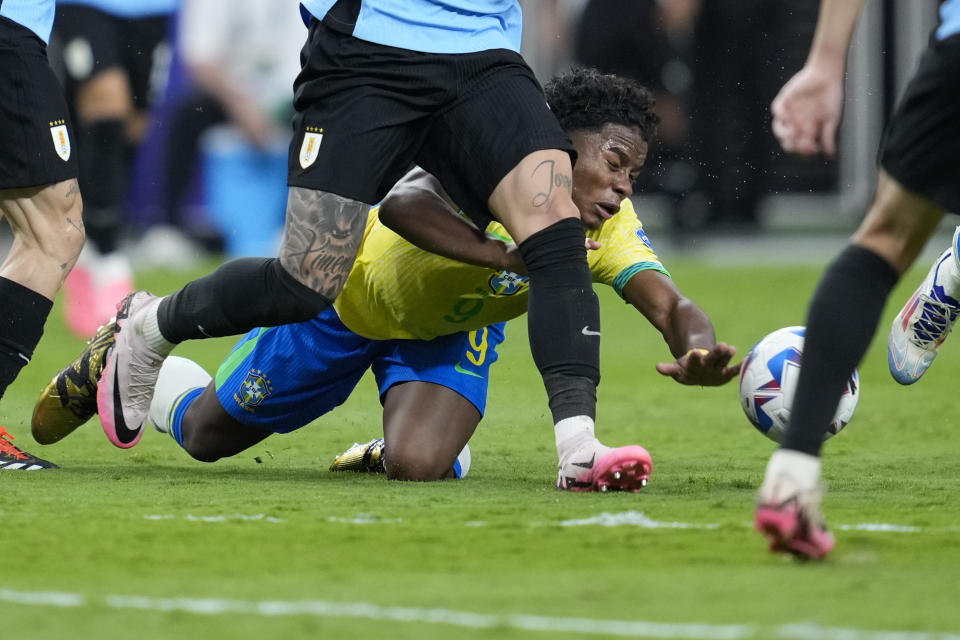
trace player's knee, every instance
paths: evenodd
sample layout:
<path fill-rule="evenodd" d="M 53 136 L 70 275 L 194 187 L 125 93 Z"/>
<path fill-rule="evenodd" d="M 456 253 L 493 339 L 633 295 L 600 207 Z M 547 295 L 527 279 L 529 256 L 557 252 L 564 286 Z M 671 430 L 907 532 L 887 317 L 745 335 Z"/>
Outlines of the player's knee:
<path fill-rule="evenodd" d="M 416 481 L 425 482 L 440 480 L 447 476 L 448 471 L 452 468 L 455 458 L 450 458 L 431 448 L 425 448 L 421 446 L 405 446 L 402 442 L 395 445 L 391 443 L 387 448 L 387 454 L 384 464 L 387 478 L 391 480 Z"/>

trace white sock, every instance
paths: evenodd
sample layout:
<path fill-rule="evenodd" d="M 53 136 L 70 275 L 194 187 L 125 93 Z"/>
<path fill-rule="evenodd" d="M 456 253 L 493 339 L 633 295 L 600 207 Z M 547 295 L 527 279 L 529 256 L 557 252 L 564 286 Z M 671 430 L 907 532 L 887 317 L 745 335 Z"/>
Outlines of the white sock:
<path fill-rule="evenodd" d="M 165 356 L 169 354 L 176 345 L 165 339 L 159 329 L 157 312 L 159 305 L 161 299 L 157 299 L 154 303 L 145 308 L 142 313 L 145 314 L 140 326 L 140 331 L 145 341 L 149 347 L 158 353 Z"/>
<path fill-rule="evenodd" d="M 595 440 L 595 424 L 593 419 L 584 415 L 562 419 L 555 424 L 555 438 L 558 456 L 561 461 L 568 455 L 590 440 Z"/>
<path fill-rule="evenodd" d="M 148 416 L 150 421 L 158 431 L 169 433 L 171 428 L 170 419 L 171 410 L 178 399 L 186 392 L 198 387 L 206 387 L 212 378 L 201 366 L 191 360 L 175 356 L 169 356 L 162 365 L 151 402 Z"/>
<path fill-rule="evenodd" d="M 471 464 L 471 452 L 468 444 L 465 444 L 465 446 L 457 457 L 456 461 L 453 468 L 457 478 L 461 479 L 465 477 L 469 471 Z"/>
<path fill-rule="evenodd" d="M 772 455 L 766 469 L 764 486 L 775 489 L 778 484 L 777 479 L 783 475 L 787 476 L 795 483 L 794 488 L 803 491 L 815 490 L 819 483 L 821 464 L 821 459 L 817 456 L 794 450 L 779 448 Z"/>

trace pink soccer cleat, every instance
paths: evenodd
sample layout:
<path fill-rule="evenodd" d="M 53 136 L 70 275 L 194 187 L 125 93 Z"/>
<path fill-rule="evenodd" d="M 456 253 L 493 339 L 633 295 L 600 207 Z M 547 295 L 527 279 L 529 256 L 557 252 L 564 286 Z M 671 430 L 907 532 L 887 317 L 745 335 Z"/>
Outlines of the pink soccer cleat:
<path fill-rule="evenodd" d="M 647 484 L 652 470 L 652 460 L 650 455 L 642 446 L 632 445 L 615 448 L 606 447 L 594 439 L 566 457 L 559 465 L 557 488 L 582 492 L 597 491 L 601 492 L 616 491 L 637 492 Z"/>

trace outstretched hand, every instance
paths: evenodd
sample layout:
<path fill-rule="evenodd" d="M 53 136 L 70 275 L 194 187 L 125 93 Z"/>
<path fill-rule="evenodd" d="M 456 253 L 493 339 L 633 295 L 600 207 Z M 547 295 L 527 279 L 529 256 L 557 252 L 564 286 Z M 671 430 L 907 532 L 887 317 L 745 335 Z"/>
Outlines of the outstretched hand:
<path fill-rule="evenodd" d="M 685 385 L 716 386 L 723 385 L 738 375 L 741 367 L 742 362 L 732 365 L 728 364 L 736 352 L 735 348 L 724 343 L 719 343 L 709 350 L 692 350 L 679 358 L 675 362 L 658 363 L 655 368 L 662 375 L 671 377 L 678 382 Z"/>

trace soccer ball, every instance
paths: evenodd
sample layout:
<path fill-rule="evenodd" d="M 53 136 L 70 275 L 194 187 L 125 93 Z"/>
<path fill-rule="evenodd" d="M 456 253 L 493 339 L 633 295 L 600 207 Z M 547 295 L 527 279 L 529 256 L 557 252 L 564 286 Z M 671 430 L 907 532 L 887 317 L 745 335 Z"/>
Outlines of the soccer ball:
<path fill-rule="evenodd" d="M 804 341 L 805 327 L 795 326 L 777 330 L 760 340 L 751 350 L 743 362 L 739 379 L 739 390 L 741 405 L 745 414 L 755 428 L 775 442 L 779 442 L 786 428 L 798 378 Z M 860 390 L 859 375 L 856 369 L 850 379 L 846 382 L 837 411 L 824 439 L 834 436 L 849 423 L 857 406 Z"/>

